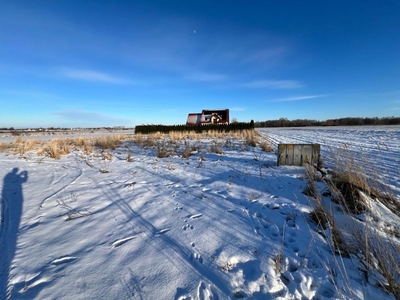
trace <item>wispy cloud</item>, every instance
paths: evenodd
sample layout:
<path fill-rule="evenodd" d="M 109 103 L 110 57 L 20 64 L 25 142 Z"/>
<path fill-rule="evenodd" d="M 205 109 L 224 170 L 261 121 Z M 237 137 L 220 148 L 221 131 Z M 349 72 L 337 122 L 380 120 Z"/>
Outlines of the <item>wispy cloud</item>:
<path fill-rule="evenodd" d="M 213 82 L 220 81 L 224 81 L 228 79 L 228 76 L 224 74 L 212 73 L 204 73 L 200 72 L 202 73 L 196 73 L 186 76 L 185 79 L 194 81 Z"/>
<path fill-rule="evenodd" d="M 74 69 L 64 69 L 62 70 L 61 71 L 61 76 L 67 78 L 71 79 L 84 81 L 97 82 L 115 84 L 128 84 L 132 83 L 131 81 L 125 78 L 112 75 L 102 72 L 94 71 L 90 70 Z"/>
<path fill-rule="evenodd" d="M 57 115 L 69 121 L 73 121 L 75 123 L 80 123 L 91 124 L 101 126 L 105 126 L 122 125 L 127 124 L 130 120 L 125 118 L 117 117 L 98 112 L 93 111 L 73 110 L 64 110 L 62 111 L 53 112 L 54 115 Z"/>
<path fill-rule="evenodd" d="M 295 89 L 302 88 L 303 86 L 299 81 L 293 80 L 257 80 L 250 82 L 244 83 L 240 86 L 247 88 L 253 88 L 258 89 L 262 88 L 279 89 Z"/>
<path fill-rule="evenodd" d="M 243 59 L 247 63 L 255 63 L 259 64 L 261 61 L 264 67 L 267 63 L 267 65 L 273 65 L 279 63 L 289 51 L 287 47 L 281 46 L 270 45 L 266 47 L 262 47 L 261 49 L 256 49 L 252 52 L 246 52 L 249 54 Z"/>
<path fill-rule="evenodd" d="M 313 95 L 301 96 L 297 96 L 285 98 L 274 99 L 270 101 L 274 102 L 283 102 L 298 101 L 307 100 L 309 99 L 320 98 L 328 96 L 327 94 L 324 94 L 320 95 Z"/>
<path fill-rule="evenodd" d="M 6 90 L 0 90 L 0 94 L 5 94 L 14 96 L 18 97 L 22 97 L 27 99 L 31 99 L 44 101 L 51 100 L 63 100 L 63 98 L 56 94 L 41 91 L 33 90 L 12 90 L 8 89 Z"/>

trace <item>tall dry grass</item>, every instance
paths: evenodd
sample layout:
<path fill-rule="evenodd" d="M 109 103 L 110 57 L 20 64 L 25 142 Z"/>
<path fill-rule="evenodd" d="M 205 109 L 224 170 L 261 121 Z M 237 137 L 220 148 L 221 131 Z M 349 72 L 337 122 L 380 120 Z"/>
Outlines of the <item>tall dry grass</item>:
<path fill-rule="evenodd" d="M 13 144 L 14 144 L 14 153 L 16 154 L 23 155 L 28 152 L 33 150 L 40 146 L 43 143 L 39 140 L 35 139 L 23 139 L 20 137 L 18 137 Z M 10 146 L 13 147 L 13 145 Z"/>
<path fill-rule="evenodd" d="M 346 227 L 336 223 L 334 205 L 324 205 L 315 182 L 317 171 L 311 166 L 306 167 L 308 183 L 304 193 L 313 199 L 315 209 L 310 214 L 310 218 L 319 226 L 330 229 L 332 238 L 333 254 L 350 254 L 357 258 L 359 262 L 364 268 L 365 277 L 371 282 L 380 287 L 396 298 L 400 300 L 400 242 L 396 236 L 400 236 L 400 232 L 389 232 L 379 225 L 381 221 L 386 224 L 400 215 L 400 202 L 385 184 L 376 181 L 377 176 L 371 172 L 371 168 L 367 165 L 365 159 L 354 159 L 347 150 L 346 155 L 341 154 L 330 174 L 323 179 L 329 191 L 324 193 L 336 204 L 348 223 Z M 386 207 L 386 216 L 377 215 L 375 207 Z M 361 223 L 359 215 L 363 215 Z"/>
<path fill-rule="evenodd" d="M 111 136 L 106 136 L 91 138 L 78 137 L 74 139 L 72 138 L 56 138 L 46 141 L 35 139 L 24 139 L 21 137 L 17 137 L 15 141 L 8 143 L 0 143 L 0 151 L 5 152 L 9 151 L 14 154 L 23 155 L 27 153 L 36 151 L 37 155 L 42 155 L 53 158 L 58 159 L 62 156 L 70 153 L 74 149 L 80 149 L 87 153 L 92 153 L 97 148 L 104 150 L 114 150 L 120 145 L 122 141 L 130 138 L 126 135 L 109 135 Z"/>

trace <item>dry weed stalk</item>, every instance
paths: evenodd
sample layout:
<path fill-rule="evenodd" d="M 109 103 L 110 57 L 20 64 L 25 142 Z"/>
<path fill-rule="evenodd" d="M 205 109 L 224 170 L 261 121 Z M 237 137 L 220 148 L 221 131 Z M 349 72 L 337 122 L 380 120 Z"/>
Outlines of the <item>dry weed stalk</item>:
<path fill-rule="evenodd" d="M 260 145 L 259 145 L 262 150 L 266 152 L 274 152 L 274 150 L 271 145 L 267 140 L 264 140 L 260 142 Z"/>
<path fill-rule="evenodd" d="M 59 138 L 50 141 L 44 144 L 44 147 L 37 153 L 47 156 L 51 158 L 58 159 L 63 155 L 69 154 L 70 152 L 70 140 L 63 139 Z"/>
<path fill-rule="evenodd" d="M 1 144 L 0 142 L 0 152 L 3 152 L 10 149 L 11 148 L 12 148 L 11 144 L 9 143 L 2 142 Z"/>
<path fill-rule="evenodd" d="M 175 150 L 170 147 L 165 139 L 162 139 L 164 140 L 158 142 L 157 145 L 157 157 L 159 158 L 163 158 L 167 157 L 172 156 Z"/>
<path fill-rule="evenodd" d="M 341 211 L 351 225 L 341 228 L 342 232 L 340 232 L 330 211 L 322 205 L 320 196 L 313 182 L 315 172 L 310 166 L 307 170 L 309 181 L 305 193 L 311 196 L 317 204 L 314 211 L 310 213 L 310 217 L 319 225 L 328 224 L 331 230 L 333 245 L 344 252 L 339 253 L 352 253 L 364 267 L 367 281 L 381 287 L 396 298 L 400 298 L 400 243 L 376 227 L 373 223 L 368 221 L 376 218 L 374 211 L 370 209 L 374 201 L 378 201 L 388 208 L 392 213 L 400 216 L 400 204 L 392 193 L 384 192 L 386 185 L 375 180 L 378 176 L 374 177 L 363 159 L 355 160 L 347 151 L 337 159 L 336 168 L 324 180 L 329 189 L 331 200 L 339 205 Z M 362 213 L 367 221 L 361 222 L 353 215 Z"/>
<path fill-rule="evenodd" d="M 212 141 L 212 142 L 208 147 L 208 152 L 213 153 L 220 154 L 224 154 L 224 152 L 223 152 L 221 144 L 216 141 Z"/>
<path fill-rule="evenodd" d="M 370 167 L 371 164 L 363 157 L 357 162 L 349 153 L 346 146 L 339 152 L 342 154 L 336 157 L 336 165 L 335 170 L 331 171 L 331 178 L 327 179 L 327 183 L 333 195 L 332 200 L 341 203 L 348 212 L 358 214 L 368 210 L 368 204 L 366 199 L 371 198 L 380 202 L 396 215 L 400 216 L 400 203 L 387 185 L 380 182 L 379 178 Z M 368 198 L 364 197 L 365 194 Z"/>
<path fill-rule="evenodd" d="M 93 151 L 93 140 L 90 138 L 78 137 L 75 141 L 75 146 L 80 147 L 78 148 L 83 148 L 83 151 L 86 153 L 92 153 Z"/>
<path fill-rule="evenodd" d="M 127 155 L 126 161 L 129 162 L 133 162 L 133 160 L 131 152 L 129 151 Z"/>
<path fill-rule="evenodd" d="M 186 158 L 186 159 L 190 157 L 192 154 L 192 148 L 189 142 L 187 141 L 185 141 L 184 146 L 185 144 L 185 148 L 182 154 L 182 158 Z"/>
<path fill-rule="evenodd" d="M 252 146 L 252 147 L 256 147 L 259 139 L 259 137 L 256 132 L 255 130 L 247 130 L 245 131 L 246 139 L 246 144 Z"/>
<path fill-rule="evenodd" d="M 94 145 L 101 148 L 102 150 L 109 149 L 114 150 L 120 145 L 121 141 L 127 139 L 128 137 L 124 135 L 111 135 L 109 136 L 103 136 L 95 139 Z"/>
<path fill-rule="evenodd" d="M 313 221 L 315 223 L 325 229 L 329 226 L 331 232 L 333 245 L 332 246 L 336 249 L 332 249 L 332 253 L 335 253 L 337 248 L 341 252 L 348 253 L 348 247 L 344 239 L 342 234 L 335 224 L 335 220 L 333 215 L 331 211 L 323 205 L 321 195 L 315 183 L 315 169 L 310 165 L 305 165 L 306 174 L 308 180 L 307 185 L 303 193 L 311 197 L 313 201 L 315 206 L 314 210 L 310 213 L 310 217 Z"/>
<path fill-rule="evenodd" d="M 25 140 L 20 137 L 19 137 L 15 140 L 14 145 L 16 146 L 12 147 L 14 146 L 11 143 L 10 147 L 14 148 L 14 151 L 17 154 L 22 155 L 37 148 L 41 143 L 42 142 L 36 139 L 27 139 Z"/>

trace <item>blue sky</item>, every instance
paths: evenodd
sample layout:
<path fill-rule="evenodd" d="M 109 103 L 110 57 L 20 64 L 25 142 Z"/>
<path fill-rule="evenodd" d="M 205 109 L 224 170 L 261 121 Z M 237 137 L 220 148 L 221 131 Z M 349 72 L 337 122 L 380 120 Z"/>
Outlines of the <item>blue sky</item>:
<path fill-rule="evenodd" d="M 69 0 L 65 1 L 24 1 L 15 0 L 0 2 L 0 127 L 81 127 L 148 124 L 185 124 L 188 112 L 199 112 L 203 109 L 230 108 L 230 116 L 242 121 L 261 121 L 281 118 L 322 120 L 345 117 L 383 117 L 400 115 L 400 4 L 399 0 L 373 1 L 205 1 L 192 0 L 138 1 Z"/>

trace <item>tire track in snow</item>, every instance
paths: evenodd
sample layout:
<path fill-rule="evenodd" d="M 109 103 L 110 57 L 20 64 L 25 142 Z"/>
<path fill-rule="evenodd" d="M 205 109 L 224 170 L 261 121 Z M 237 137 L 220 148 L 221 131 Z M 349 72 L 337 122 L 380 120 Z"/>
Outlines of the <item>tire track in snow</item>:
<path fill-rule="evenodd" d="M 62 183 L 62 187 L 58 189 L 50 195 L 46 197 L 40 202 L 39 207 L 38 209 L 42 208 L 43 204 L 48 200 L 59 194 L 64 191 L 70 186 L 74 184 L 82 177 L 84 173 L 82 169 L 81 169 L 78 164 L 75 169 L 74 167 L 73 170 L 79 170 L 79 172 L 72 180 L 65 183 L 65 182 Z M 53 174 L 53 178 L 51 183 L 50 184 L 51 187 L 54 183 L 54 180 L 55 176 Z M 59 183 L 63 180 L 58 180 L 57 183 Z M 67 170 L 72 170 L 71 168 L 67 168 Z M 69 175 L 65 175 L 62 177 L 66 177 Z"/>
<path fill-rule="evenodd" d="M 212 282 L 225 294 L 230 294 L 229 281 L 214 274 L 216 270 L 204 263 L 204 259 L 198 254 L 196 254 L 197 259 L 200 263 L 201 267 L 190 260 L 190 249 L 188 250 L 186 245 L 181 244 L 176 240 L 170 237 L 168 233 L 173 228 L 166 228 L 158 229 L 143 217 L 132 209 L 130 205 L 126 202 L 121 194 L 114 188 L 108 185 L 103 185 L 96 183 L 93 185 L 101 187 L 101 191 L 111 203 L 117 207 L 125 215 L 128 220 L 133 220 L 134 224 L 142 229 L 142 233 L 140 236 L 142 244 L 144 238 L 145 240 L 146 246 L 156 250 L 167 261 L 178 270 L 178 273 L 186 274 L 189 281 L 194 281 L 199 279 L 199 275 L 202 278 L 209 278 L 210 282 Z M 203 214 L 195 214 L 193 219 L 200 218 Z M 154 180 L 155 183 L 160 180 Z"/>

